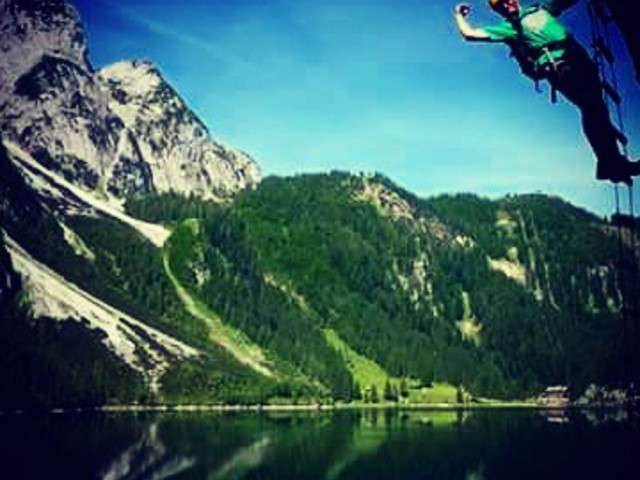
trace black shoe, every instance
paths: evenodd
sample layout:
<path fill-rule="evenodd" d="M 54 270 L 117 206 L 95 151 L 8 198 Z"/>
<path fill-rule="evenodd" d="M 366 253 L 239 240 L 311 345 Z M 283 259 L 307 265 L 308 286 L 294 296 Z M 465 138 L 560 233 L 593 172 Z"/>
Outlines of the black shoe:
<path fill-rule="evenodd" d="M 633 162 L 621 157 L 621 159 L 614 162 L 603 163 L 598 161 L 596 173 L 596 178 L 599 180 L 608 180 L 614 183 L 624 183 L 629 186 L 633 186 L 633 182 L 632 177 L 640 175 L 640 162 L 634 160 Z"/>
<path fill-rule="evenodd" d="M 636 176 L 640 176 L 640 161 L 627 161 L 625 165 L 626 171 L 628 175 L 632 177 Z"/>

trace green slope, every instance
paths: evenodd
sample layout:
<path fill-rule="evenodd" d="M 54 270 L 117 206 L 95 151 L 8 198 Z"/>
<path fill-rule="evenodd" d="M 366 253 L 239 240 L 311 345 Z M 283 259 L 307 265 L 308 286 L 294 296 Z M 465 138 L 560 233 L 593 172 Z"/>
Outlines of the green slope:
<path fill-rule="evenodd" d="M 630 364 L 619 316 L 624 301 L 630 305 L 635 297 L 624 289 L 634 278 L 617 267 L 618 246 L 611 224 L 558 199 L 537 195 L 510 197 L 493 201 L 466 194 L 421 200 L 382 177 L 358 177 L 340 173 L 266 179 L 258 188 L 241 193 L 232 204 L 218 205 L 172 194 L 131 199 L 127 208 L 138 217 L 172 226 L 174 232 L 163 250 L 156 248 L 129 227 L 111 219 L 66 215 L 38 195 L 6 161 L 0 161 L 1 228 L 38 260 L 98 298 L 203 352 L 197 359 L 175 363 L 162 380 L 163 388 L 157 400 L 178 403 L 286 403 L 360 400 L 360 390 L 369 391 L 366 401 L 373 400 L 373 385 L 381 402 L 387 390 L 404 390 L 401 402 L 454 404 L 462 390 L 478 398 L 525 398 L 552 384 L 567 384 L 577 393 L 590 383 L 624 385 L 626 364 Z M 60 397 L 72 402 L 73 391 L 101 401 L 146 400 L 137 378 L 118 374 L 120 366 L 104 356 L 98 341 L 83 340 L 98 376 L 87 375 L 81 361 L 71 365 L 58 354 L 83 336 L 75 331 L 58 336 L 43 326 L 43 342 L 25 343 L 23 362 L 34 366 L 36 381 L 25 390 L 34 402 L 48 403 L 53 391 L 38 399 L 34 385 L 46 378 L 77 378 L 86 385 L 63 385 Z M 4 322 L 6 342 L 29 337 L 25 324 Z M 9 301 L 2 318 L 30 322 Z M 95 398 L 87 394 L 99 377 L 105 381 L 104 395 Z"/>
<path fill-rule="evenodd" d="M 216 206 L 172 195 L 129 202 L 130 211 L 153 221 L 177 222 L 189 215 L 199 218 L 203 229 L 202 242 L 196 247 L 209 275 L 204 280 L 185 264 L 179 280 L 196 298 L 266 350 L 272 351 L 311 378 L 316 378 L 332 390 L 334 398 L 350 398 L 354 383 L 375 384 L 377 389 L 389 378 L 413 378 L 412 392 L 423 391 L 431 399 L 443 398 L 450 402 L 459 384 L 476 396 L 505 398 L 526 397 L 550 384 L 565 383 L 578 390 L 591 382 L 616 385 L 624 380 L 620 375 L 622 334 L 615 319 L 620 306 L 620 273 L 616 267 L 617 248 L 605 222 L 556 198 L 534 195 L 490 201 L 469 194 L 421 200 L 382 177 L 359 177 L 336 173 L 285 178 L 268 178 L 255 190 L 243 192 L 232 205 Z"/>
<path fill-rule="evenodd" d="M 261 348 L 250 341 L 244 333 L 223 323 L 219 317 L 202 303 L 193 297 L 180 283 L 172 271 L 171 266 L 171 253 L 173 248 L 180 248 L 173 245 L 180 242 L 175 240 L 176 237 L 186 236 L 188 237 L 195 236 L 198 228 L 197 221 L 193 220 L 185 220 L 174 233 L 174 237 L 165 248 L 163 254 L 163 263 L 164 269 L 186 309 L 190 314 L 204 322 L 208 327 L 211 340 L 229 352 L 241 363 L 251 368 L 257 372 L 267 377 L 273 377 L 274 373 L 270 364 Z M 180 239 L 184 242 L 189 240 Z"/>
<path fill-rule="evenodd" d="M 327 328 L 323 330 L 325 338 L 329 345 L 337 351 L 344 360 L 352 376 L 362 389 L 370 388 L 375 386 L 378 392 L 383 392 L 385 383 L 389 381 L 390 377 L 388 373 L 372 360 L 359 354 L 343 341 L 334 330 Z"/>

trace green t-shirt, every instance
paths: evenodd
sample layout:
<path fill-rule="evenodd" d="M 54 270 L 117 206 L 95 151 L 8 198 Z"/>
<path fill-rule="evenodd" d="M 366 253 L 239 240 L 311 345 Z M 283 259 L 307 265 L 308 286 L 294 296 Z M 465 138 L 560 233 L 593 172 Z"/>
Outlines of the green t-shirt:
<path fill-rule="evenodd" d="M 548 2 L 535 6 L 522 7 L 519 18 L 522 29 L 520 33 L 511 21 L 506 20 L 497 25 L 480 29 L 488 36 L 490 41 L 507 43 L 513 48 L 523 50 L 535 59 L 536 64 L 543 65 L 552 60 L 557 60 L 563 56 L 566 51 L 562 48 L 550 48 L 548 54 L 542 50 L 543 48 L 565 40 L 570 36 L 569 32 L 555 16 L 576 2 L 569 0 L 557 0 Z"/>

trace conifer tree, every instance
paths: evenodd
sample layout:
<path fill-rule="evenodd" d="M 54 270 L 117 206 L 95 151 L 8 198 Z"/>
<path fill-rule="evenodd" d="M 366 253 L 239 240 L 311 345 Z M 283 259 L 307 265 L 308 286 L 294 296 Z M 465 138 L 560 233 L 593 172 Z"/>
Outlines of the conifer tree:
<path fill-rule="evenodd" d="M 385 382 L 384 389 L 384 400 L 387 401 L 393 401 L 393 393 L 390 381 L 388 378 Z"/>
<path fill-rule="evenodd" d="M 399 393 L 401 397 L 406 398 L 409 396 L 408 384 L 406 379 L 404 376 L 401 380 L 400 385 L 400 391 Z"/>
<path fill-rule="evenodd" d="M 380 398 L 378 393 L 377 389 L 378 388 L 374 385 L 371 386 L 370 397 L 371 403 L 379 403 Z"/>

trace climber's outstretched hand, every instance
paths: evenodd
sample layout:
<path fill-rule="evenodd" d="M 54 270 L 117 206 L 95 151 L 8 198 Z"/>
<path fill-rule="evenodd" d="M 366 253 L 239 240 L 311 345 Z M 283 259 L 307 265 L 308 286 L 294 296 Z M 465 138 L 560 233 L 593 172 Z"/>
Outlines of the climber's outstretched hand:
<path fill-rule="evenodd" d="M 464 17 L 468 16 L 471 10 L 471 9 L 470 5 L 463 3 L 456 5 L 455 9 L 455 13 L 460 15 Z"/>

